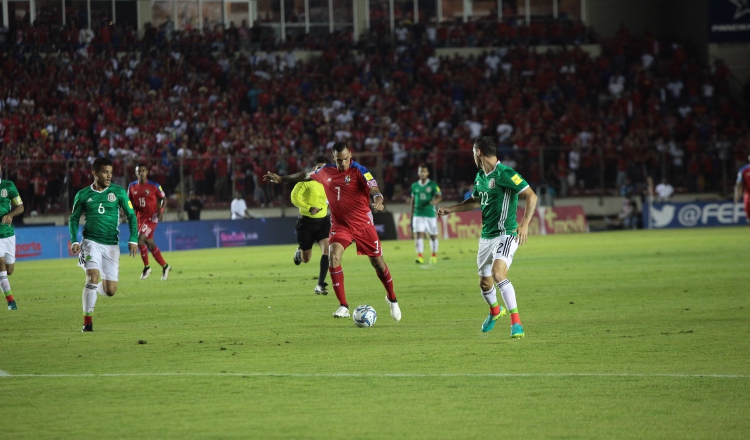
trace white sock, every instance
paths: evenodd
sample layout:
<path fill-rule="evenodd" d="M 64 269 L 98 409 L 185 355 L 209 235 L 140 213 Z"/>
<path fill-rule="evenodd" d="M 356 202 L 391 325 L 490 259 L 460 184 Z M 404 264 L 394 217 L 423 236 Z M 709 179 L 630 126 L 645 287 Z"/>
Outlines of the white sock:
<path fill-rule="evenodd" d="M 106 294 L 103 287 L 103 282 L 99 282 L 96 287 L 96 290 L 99 295 L 106 296 L 110 296 Z"/>
<path fill-rule="evenodd" d="M 487 303 L 490 307 L 491 306 L 497 302 L 497 297 L 496 290 L 494 286 L 492 286 L 490 290 L 486 292 L 482 290 L 482 294 L 484 299 Z"/>
<path fill-rule="evenodd" d="M 97 286 L 93 284 L 86 284 L 82 293 L 82 297 L 83 313 L 93 313 L 94 308 L 97 298 Z"/>
<path fill-rule="evenodd" d="M 437 254 L 438 250 L 438 239 L 436 238 L 431 238 L 430 242 L 432 253 Z"/>
<path fill-rule="evenodd" d="M 513 285 L 511 284 L 510 280 L 506 279 L 498 283 L 497 286 L 500 291 L 506 306 L 509 311 L 517 308 L 515 292 Z"/>
<path fill-rule="evenodd" d="M 0 274 L 0 291 L 1 289 L 3 293 L 5 293 L 11 290 L 7 275 L 7 271 L 1 271 Z"/>
<path fill-rule="evenodd" d="M 417 238 L 416 241 L 416 252 L 419 254 L 423 253 L 424 247 L 424 239 L 422 238 Z"/>

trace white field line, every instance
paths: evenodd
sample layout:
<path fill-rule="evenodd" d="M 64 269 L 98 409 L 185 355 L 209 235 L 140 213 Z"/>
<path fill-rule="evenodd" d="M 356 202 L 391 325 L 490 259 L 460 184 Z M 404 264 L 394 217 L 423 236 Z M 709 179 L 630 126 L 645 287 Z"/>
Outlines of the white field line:
<path fill-rule="evenodd" d="M 244 372 L 230 373 L 226 372 L 204 373 L 197 372 L 133 373 L 61 373 L 39 374 L 27 373 L 13 374 L 0 370 L 0 378 L 55 378 L 68 377 L 72 378 L 111 377 L 272 377 L 305 378 L 495 378 L 499 377 L 532 378 L 566 378 L 606 377 L 643 378 L 706 378 L 729 379 L 750 379 L 750 375 L 736 374 L 695 374 L 673 373 L 570 373 L 442 373 L 284 373 L 262 372 Z"/>

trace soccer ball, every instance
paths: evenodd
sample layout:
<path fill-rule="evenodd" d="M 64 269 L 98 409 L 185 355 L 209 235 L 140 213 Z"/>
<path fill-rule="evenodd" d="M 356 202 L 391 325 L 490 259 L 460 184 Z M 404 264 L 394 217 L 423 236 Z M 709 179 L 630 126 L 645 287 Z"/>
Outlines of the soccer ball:
<path fill-rule="evenodd" d="M 375 309 L 368 305 L 359 305 L 354 311 L 353 315 L 353 320 L 356 326 L 361 327 L 372 327 L 375 323 L 377 319 L 377 315 Z"/>

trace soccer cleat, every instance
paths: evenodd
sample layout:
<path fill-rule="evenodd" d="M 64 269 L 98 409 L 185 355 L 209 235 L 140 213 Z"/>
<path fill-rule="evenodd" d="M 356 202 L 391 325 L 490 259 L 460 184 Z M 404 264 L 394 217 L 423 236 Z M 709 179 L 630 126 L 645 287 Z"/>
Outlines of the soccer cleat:
<path fill-rule="evenodd" d="M 522 326 L 518 323 L 511 325 L 511 338 L 517 339 L 522 338 L 526 335 L 525 334 Z"/>
<path fill-rule="evenodd" d="M 141 280 L 148 278 L 152 271 L 150 267 L 151 266 L 145 266 L 140 277 Z"/>
<path fill-rule="evenodd" d="M 430 264 L 436 264 L 437 262 L 437 258 L 436 256 L 432 256 L 430 259 Z"/>
<path fill-rule="evenodd" d="M 82 329 L 82 332 L 93 332 L 93 325 L 92 323 L 90 324 L 85 324 Z"/>
<path fill-rule="evenodd" d="M 318 295 L 327 295 L 329 292 L 327 288 L 328 284 L 324 283 L 320 285 L 315 286 L 314 293 Z"/>
<path fill-rule="evenodd" d="M 424 262 L 424 261 L 423 257 L 417 257 L 416 259 L 416 263 L 421 264 L 425 263 Z"/>
<path fill-rule="evenodd" d="M 167 264 L 163 269 L 162 274 L 161 280 L 164 281 L 168 279 L 169 273 L 172 269 L 170 265 Z"/>
<path fill-rule="evenodd" d="M 341 305 L 333 314 L 334 319 L 335 318 L 349 318 L 350 316 L 348 307 Z"/>
<path fill-rule="evenodd" d="M 488 332 L 493 329 L 496 322 L 499 318 L 505 316 L 506 310 L 500 305 L 500 312 L 496 315 L 492 315 L 490 311 L 490 313 L 483 323 L 481 328 L 484 333 Z"/>
<path fill-rule="evenodd" d="M 301 252 L 300 248 L 297 248 L 294 255 L 294 264 L 296 265 L 300 265 L 302 261 L 301 256 Z"/>
<path fill-rule="evenodd" d="M 7 302 L 7 306 L 8 310 L 17 310 L 17 306 L 15 300 L 14 300 Z"/>
<path fill-rule="evenodd" d="M 397 301 L 395 302 L 391 302 L 386 295 L 386 300 L 388 303 L 390 307 L 390 313 L 392 317 L 395 321 L 400 321 L 401 319 L 401 313 L 400 308 Z"/>

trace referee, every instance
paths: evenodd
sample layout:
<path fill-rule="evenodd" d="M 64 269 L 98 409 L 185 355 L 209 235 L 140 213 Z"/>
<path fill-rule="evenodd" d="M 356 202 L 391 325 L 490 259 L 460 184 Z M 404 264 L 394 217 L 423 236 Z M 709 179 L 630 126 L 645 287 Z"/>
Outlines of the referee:
<path fill-rule="evenodd" d="M 294 263 L 298 265 L 303 262 L 308 264 L 312 255 L 312 245 L 317 242 L 321 250 L 320 267 L 318 283 L 314 290 L 315 294 L 328 295 L 328 285 L 325 281 L 329 266 L 328 251 L 328 240 L 330 229 L 330 220 L 325 192 L 321 184 L 313 180 L 306 182 L 298 182 L 294 187 L 291 194 L 291 201 L 299 210 L 300 215 L 296 225 L 297 236 L 299 245 L 294 256 Z M 315 172 L 326 165 L 328 161 L 326 157 L 320 156 L 316 158 L 316 164 L 313 170 Z"/>

